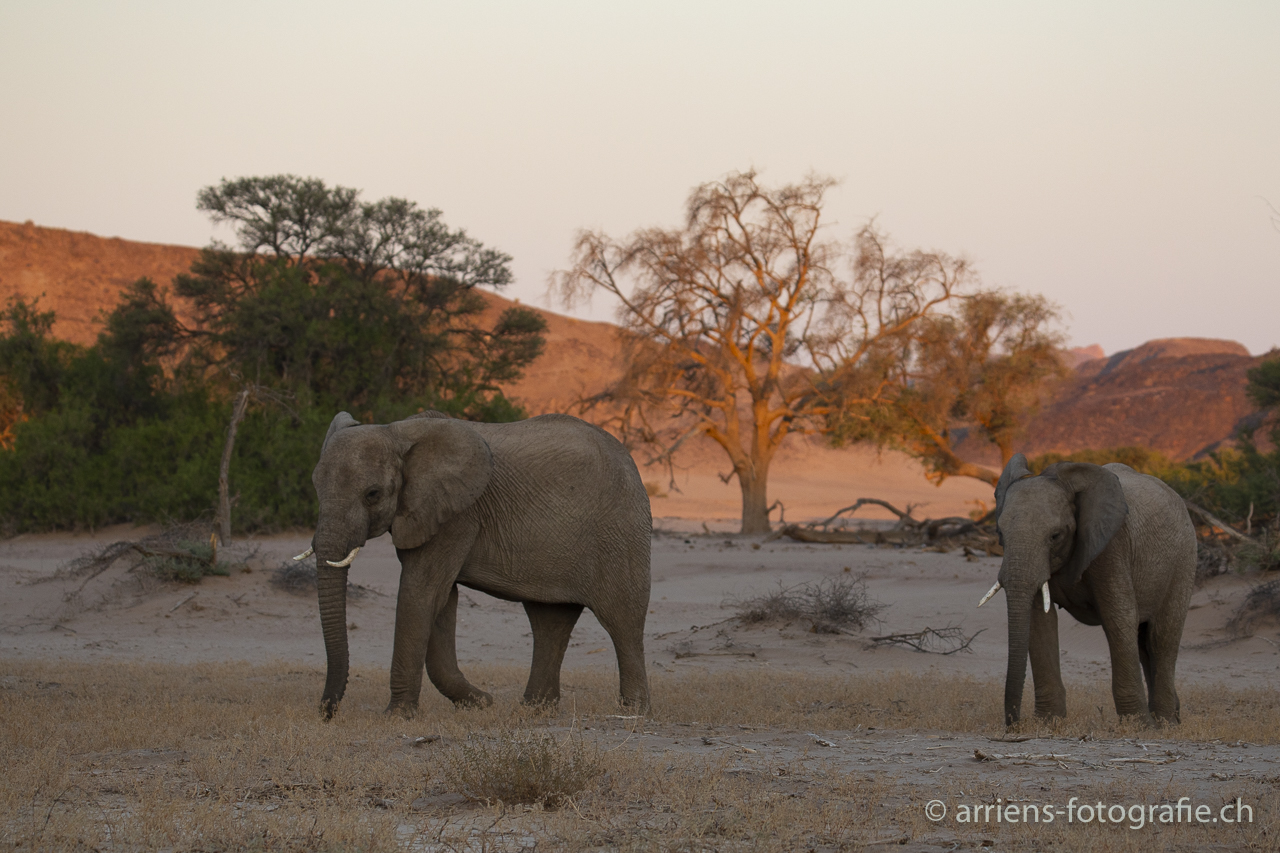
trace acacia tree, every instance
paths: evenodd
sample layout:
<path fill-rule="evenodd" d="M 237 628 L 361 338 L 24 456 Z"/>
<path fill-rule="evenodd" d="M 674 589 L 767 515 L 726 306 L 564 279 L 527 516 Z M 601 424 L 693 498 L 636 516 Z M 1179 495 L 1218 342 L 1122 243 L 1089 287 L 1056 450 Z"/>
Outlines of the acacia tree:
<path fill-rule="evenodd" d="M 1013 455 L 1015 443 L 1050 388 L 1050 382 L 1067 374 L 1059 352 L 1064 338 L 1050 327 L 1058 320 L 1058 309 L 1042 296 L 983 291 L 957 299 L 955 312 L 930 316 L 920 323 L 912 346 L 903 352 L 904 366 L 894 374 L 899 384 L 878 424 L 880 441 L 896 446 L 922 461 L 929 479 L 939 484 L 949 476 L 973 477 L 995 485 L 1000 472 L 959 458 L 953 445 L 958 425 L 999 447 L 1002 468 Z"/>
<path fill-rule="evenodd" d="M 687 437 L 701 433 L 713 439 L 728 456 L 742 493 L 742 533 L 768 531 L 767 479 L 770 463 L 787 436 L 858 423 L 897 385 L 893 375 L 916 327 L 969 277 L 968 264 L 939 253 L 890 251 L 883 236 L 869 225 L 848 245 L 826 236 L 822 219 L 824 197 L 834 181 L 818 177 L 775 189 L 761 187 L 752 171 L 696 187 L 688 200 L 682 229 L 644 228 L 619 241 L 597 232 L 579 233 L 570 269 L 553 274 L 552 284 L 569 302 L 598 288 L 620 300 L 619 318 L 628 336 L 628 367 L 621 382 L 593 402 L 611 402 L 616 405 L 613 424 L 629 443 L 642 442 L 658 449 L 654 458 L 669 461 Z"/>
<path fill-rule="evenodd" d="M 189 274 L 175 278 L 176 292 L 194 303 L 198 325 L 194 333 L 208 359 L 252 384 L 295 394 L 301 403 L 369 410 L 406 403 L 444 405 L 482 420 L 517 416 L 517 410 L 503 399 L 498 384 L 514 379 L 542 351 L 545 322 L 538 313 L 517 305 L 505 310 L 488 329 L 478 321 L 488 304 L 476 288 L 500 288 L 511 282 L 510 257 L 444 224 L 441 213 L 395 197 L 364 203 L 355 189 L 328 186 L 317 179 L 282 175 L 225 180 L 198 193 L 198 209 L 235 227 L 239 244 L 235 249 L 216 243 L 202 253 Z"/>

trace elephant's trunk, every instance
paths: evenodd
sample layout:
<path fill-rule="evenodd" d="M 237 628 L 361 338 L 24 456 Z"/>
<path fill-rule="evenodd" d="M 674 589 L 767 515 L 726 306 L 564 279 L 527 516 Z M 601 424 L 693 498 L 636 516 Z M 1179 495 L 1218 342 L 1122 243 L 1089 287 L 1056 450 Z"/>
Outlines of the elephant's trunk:
<path fill-rule="evenodd" d="M 322 699 L 322 710 L 326 719 L 331 718 L 344 694 L 349 672 L 349 661 L 346 614 L 346 594 L 348 571 L 346 567 L 330 567 L 318 561 L 318 588 L 319 606 L 327 657 L 327 676 Z"/>
<path fill-rule="evenodd" d="M 1030 602 L 1027 596 L 1019 594 L 1006 588 L 1008 609 L 1008 657 L 1004 703 L 1006 726 L 1019 722 L 1027 667 L 1030 621 Z"/>

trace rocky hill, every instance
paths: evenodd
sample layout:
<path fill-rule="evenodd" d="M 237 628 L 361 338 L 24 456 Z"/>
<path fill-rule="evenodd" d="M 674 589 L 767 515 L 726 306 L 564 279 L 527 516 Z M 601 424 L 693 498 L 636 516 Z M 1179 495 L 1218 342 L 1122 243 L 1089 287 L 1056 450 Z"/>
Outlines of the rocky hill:
<path fill-rule="evenodd" d="M 1239 342 L 1197 338 L 1152 340 L 1139 347 L 1083 363 L 1028 427 L 1024 447 L 1029 454 L 1136 445 L 1155 449 L 1176 460 L 1190 459 L 1217 448 L 1248 423 L 1254 409 L 1245 392 L 1247 370 L 1259 362 Z"/>
<path fill-rule="evenodd" d="M 1177 462 L 1197 458 L 1232 441 L 1240 428 L 1257 423 L 1257 415 L 1245 392 L 1248 370 L 1262 361 L 1237 342 L 1202 338 L 1157 339 L 1113 355 L 1080 362 L 1029 425 L 1018 449 L 1030 456 L 1126 446 L 1141 446 L 1155 449 Z M 963 458 L 990 466 L 1000 464 L 994 446 L 965 438 L 956 448 Z"/>
<path fill-rule="evenodd" d="M 145 243 L 18 223 L 0 222 L 0 305 L 17 296 L 29 302 L 38 298 L 40 308 L 56 312 L 55 336 L 79 344 L 93 344 L 100 329 L 100 316 L 114 306 L 119 293 L 137 278 L 146 277 L 166 287 L 176 274 L 187 271 L 200 250 L 191 247 Z M 548 323 L 545 355 L 528 375 L 507 389 L 508 394 L 522 398 L 535 413 L 566 410 L 581 396 L 602 389 L 621 369 L 616 363 L 615 327 L 610 324 L 589 322 L 542 311 Z M 494 316 L 513 303 L 496 294 L 484 293 L 490 304 L 489 315 Z M 190 318 L 181 300 L 172 300 L 180 317 Z"/>
<path fill-rule="evenodd" d="M 100 328 L 97 321 L 101 312 L 114 306 L 119 293 L 128 285 L 142 276 L 166 286 L 176 274 L 187 270 L 200 251 L 191 247 L 143 243 L 114 238 L 104 238 L 88 233 L 40 227 L 28 222 L 24 224 L 0 222 L 0 304 L 17 295 L 29 302 L 38 298 L 41 309 L 56 311 L 55 336 L 80 344 L 93 344 Z"/>

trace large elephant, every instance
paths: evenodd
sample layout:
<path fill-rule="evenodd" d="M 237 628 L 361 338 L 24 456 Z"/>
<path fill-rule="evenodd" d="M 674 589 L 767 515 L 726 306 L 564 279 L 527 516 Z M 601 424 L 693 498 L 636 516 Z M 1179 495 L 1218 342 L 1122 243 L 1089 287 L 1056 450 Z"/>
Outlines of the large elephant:
<path fill-rule="evenodd" d="M 1179 702 L 1175 688 L 1175 668 L 1196 567 L 1196 535 L 1183 500 L 1158 478 L 1138 473 L 1123 464 L 1058 463 L 1033 477 L 1021 453 L 1008 462 L 996 486 L 996 517 L 1004 554 L 997 582 L 979 604 L 984 603 L 1002 587 L 1006 593 L 1008 612 L 1008 659 L 1004 702 L 1006 725 L 1019 721 L 1028 654 L 1031 660 L 1037 716 L 1066 716 L 1065 692 L 1060 671 L 1057 614 L 1051 603 L 1063 608 L 1083 624 L 1104 626 L 1112 664 L 1112 688 L 1117 713 L 1151 722 L 1153 716 L 1169 722 L 1179 721 Z"/>
<path fill-rule="evenodd" d="M 646 709 L 649 697 L 642 638 L 650 595 L 651 518 L 648 497 L 630 453 L 608 433 L 570 416 L 546 415 L 515 423 L 495 424 L 465 422 L 430 412 L 388 425 L 360 425 L 345 411 L 333 418 L 312 478 L 319 498 L 319 518 L 312 545 L 318 565 L 319 603 L 328 667 L 321 708 L 331 717 L 345 691 L 348 675 L 346 604 L 347 568 L 364 542 L 390 530 L 402 568 L 397 603 L 388 711 L 412 716 L 418 705 L 424 667 L 436 688 L 455 703 L 489 704 L 491 697 L 468 682 L 457 666 L 455 639 L 457 584 L 523 603 L 532 628 L 534 649 L 525 702 L 557 701 L 561 664 L 574 626 L 584 606 L 589 607 L 612 638 L 617 655 L 622 701 Z"/>

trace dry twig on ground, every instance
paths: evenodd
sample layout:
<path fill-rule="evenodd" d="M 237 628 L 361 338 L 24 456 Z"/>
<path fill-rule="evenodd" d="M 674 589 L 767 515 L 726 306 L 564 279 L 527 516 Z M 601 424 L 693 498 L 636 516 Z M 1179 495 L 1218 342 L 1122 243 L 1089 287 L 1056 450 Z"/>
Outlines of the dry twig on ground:
<path fill-rule="evenodd" d="M 920 652 L 949 655 L 962 651 L 971 651 L 971 643 L 986 629 L 982 629 L 966 637 L 959 626 L 949 626 L 942 629 L 934 629 L 927 627 L 921 631 L 913 633 L 902 633 L 870 638 L 869 648 L 897 645 L 906 646 Z"/>

